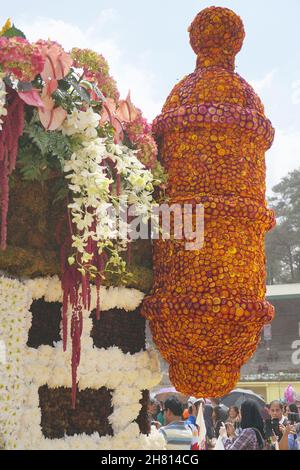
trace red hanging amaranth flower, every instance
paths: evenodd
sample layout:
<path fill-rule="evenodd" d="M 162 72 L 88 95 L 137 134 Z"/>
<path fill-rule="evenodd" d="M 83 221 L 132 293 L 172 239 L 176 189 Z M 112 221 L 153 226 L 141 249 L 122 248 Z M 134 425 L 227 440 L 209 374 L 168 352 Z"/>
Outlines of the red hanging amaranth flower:
<path fill-rule="evenodd" d="M 89 312 L 91 308 L 91 276 L 86 265 L 79 260 L 79 264 L 82 264 L 85 269 L 84 273 L 79 270 L 77 263 L 69 265 L 67 254 L 70 250 L 72 245 L 72 237 L 73 229 L 70 217 L 68 217 L 69 229 L 69 235 L 62 245 L 61 252 L 61 266 L 62 278 L 61 282 L 63 291 L 62 322 L 63 330 L 63 349 L 65 352 L 67 347 L 68 325 L 68 319 L 67 315 L 69 303 L 72 308 L 71 330 L 72 348 L 72 405 L 74 409 L 76 402 L 77 378 L 77 371 L 80 361 L 80 357 L 82 326 L 82 309 L 87 309 Z M 99 250 L 96 242 L 90 237 L 87 245 L 86 252 L 92 255 L 92 265 L 96 267 L 98 271 L 94 278 L 97 293 L 96 318 L 100 320 L 100 290 L 102 277 L 107 260 L 107 256 L 103 253 L 99 254 Z"/>
<path fill-rule="evenodd" d="M 1 193 L 1 250 L 6 250 L 7 228 L 7 219 L 9 195 L 9 177 L 15 168 L 18 149 L 18 143 L 19 137 L 23 134 L 24 122 L 24 103 L 15 91 L 8 87 L 7 94 L 7 115 L 3 119 L 2 131 L 0 133 L 0 171 Z"/>
<path fill-rule="evenodd" d="M 71 323 L 72 352 L 72 406 L 75 410 L 76 400 L 77 374 L 77 370 L 80 362 L 81 346 L 80 338 L 81 338 L 83 323 L 82 311 L 82 307 L 79 302 L 73 309 Z"/>

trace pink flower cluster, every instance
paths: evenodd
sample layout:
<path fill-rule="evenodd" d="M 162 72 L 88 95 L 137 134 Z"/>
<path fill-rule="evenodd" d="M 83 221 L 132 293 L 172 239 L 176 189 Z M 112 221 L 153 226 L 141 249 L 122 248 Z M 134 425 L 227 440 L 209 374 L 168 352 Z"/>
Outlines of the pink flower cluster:
<path fill-rule="evenodd" d="M 120 97 L 116 82 L 109 74 L 109 67 L 107 62 L 103 56 L 89 49 L 85 49 L 73 48 L 71 52 L 71 56 L 73 59 L 73 65 L 78 68 L 82 68 L 84 72 L 84 78 L 96 84 L 106 98 L 113 98 L 117 103 Z M 97 96 L 93 96 L 94 100 Z"/>
<path fill-rule="evenodd" d="M 32 81 L 37 75 L 43 71 L 45 62 L 38 46 L 31 44 L 25 39 L 18 37 L 6 38 L 8 37 L 0 37 L 0 61 L 3 71 L 9 74 L 13 74 L 18 79 L 22 81 Z"/>
<path fill-rule="evenodd" d="M 138 110 L 137 117 L 133 121 L 125 123 L 125 130 L 130 140 L 136 147 L 138 151 L 138 158 L 146 167 L 150 169 L 154 167 L 156 162 L 158 153 L 157 146 L 152 134 L 151 126 L 142 115 L 142 111 Z"/>

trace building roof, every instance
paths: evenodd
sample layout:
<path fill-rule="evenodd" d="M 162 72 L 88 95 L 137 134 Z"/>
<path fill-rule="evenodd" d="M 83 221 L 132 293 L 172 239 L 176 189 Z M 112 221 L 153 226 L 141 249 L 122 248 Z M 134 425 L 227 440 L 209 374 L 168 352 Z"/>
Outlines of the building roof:
<path fill-rule="evenodd" d="M 273 285 L 267 286 L 267 298 L 269 299 L 300 298 L 300 283 L 296 284 L 287 284 Z"/>

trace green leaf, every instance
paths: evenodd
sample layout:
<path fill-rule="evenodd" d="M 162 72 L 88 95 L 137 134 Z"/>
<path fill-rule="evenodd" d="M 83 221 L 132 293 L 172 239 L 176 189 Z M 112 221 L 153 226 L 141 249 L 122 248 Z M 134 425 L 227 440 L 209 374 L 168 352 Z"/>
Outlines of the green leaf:
<path fill-rule="evenodd" d="M 59 180 L 56 185 L 55 190 L 56 191 L 56 195 L 52 202 L 53 205 L 61 201 L 66 201 L 68 194 L 69 191 L 68 186 L 65 180 L 59 181 L 61 180 Z"/>
<path fill-rule="evenodd" d="M 70 83 L 73 87 L 80 98 L 84 101 L 88 103 L 91 101 L 89 93 L 87 92 L 85 88 L 81 87 L 79 83 L 72 77 L 70 77 L 69 80 Z"/>
<path fill-rule="evenodd" d="M 26 37 L 22 31 L 18 29 L 13 25 L 13 26 L 4 33 L 3 36 L 10 38 L 13 37 L 20 37 L 24 39 L 26 39 Z"/>
<path fill-rule="evenodd" d="M 60 79 L 62 80 L 58 80 L 58 85 L 60 90 L 64 92 L 67 92 L 70 88 L 71 85 L 69 81 L 65 79 Z"/>

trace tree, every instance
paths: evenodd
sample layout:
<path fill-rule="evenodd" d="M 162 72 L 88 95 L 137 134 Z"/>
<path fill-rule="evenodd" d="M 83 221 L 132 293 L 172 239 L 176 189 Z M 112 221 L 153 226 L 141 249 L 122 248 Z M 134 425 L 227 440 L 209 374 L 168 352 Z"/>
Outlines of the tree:
<path fill-rule="evenodd" d="M 291 283 L 300 282 L 300 168 L 290 173 L 277 185 L 273 189 L 274 196 L 268 200 L 270 205 L 275 211 L 277 219 L 277 227 L 267 235 L 266 242 L 267 266 L 267 281 L 269 284 L 282 283 Z"/>

